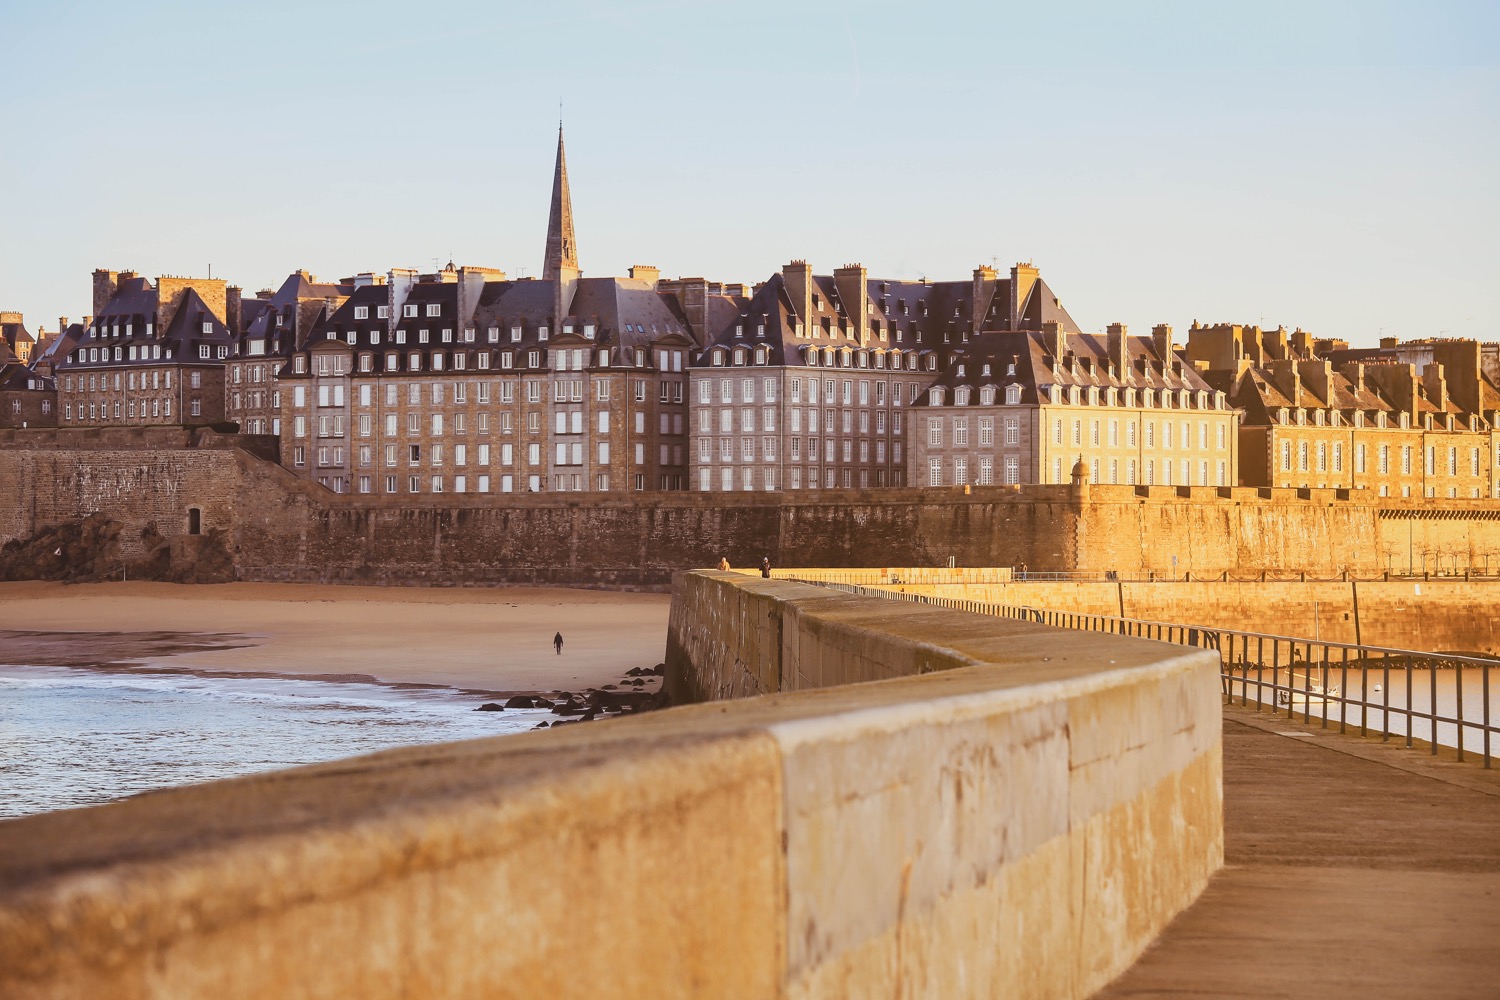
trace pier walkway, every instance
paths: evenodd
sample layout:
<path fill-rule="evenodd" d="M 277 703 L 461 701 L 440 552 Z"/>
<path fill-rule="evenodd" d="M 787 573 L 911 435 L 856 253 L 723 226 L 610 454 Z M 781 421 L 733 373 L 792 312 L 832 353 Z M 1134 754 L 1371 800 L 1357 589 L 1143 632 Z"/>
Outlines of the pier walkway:
<path fill-rule="evenodd" d="M 1317 997 L 1408 998 L 1496 997 L 1500 988 L 1500 772 L 1319 729 L 1234 706 L 1224 709 L 1225 866 L 1194 905 L 1182 913 L 1129 971 L 1096 996 L 1101 998 L 1186 997 Z"/>

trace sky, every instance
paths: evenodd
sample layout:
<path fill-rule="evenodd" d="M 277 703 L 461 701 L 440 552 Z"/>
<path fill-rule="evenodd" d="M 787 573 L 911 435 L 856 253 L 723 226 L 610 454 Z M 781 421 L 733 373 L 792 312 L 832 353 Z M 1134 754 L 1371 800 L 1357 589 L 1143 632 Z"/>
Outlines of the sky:
<path fill-rule="evenodd" d="M 1372 347 L 1380 336 L 1500 338 L 1500 3 L 1362 0 L 1088 3 L 680 2 L 594 3 L 112 3 L 0 0 L 0 308 L 24 310 L 30 330 L 88 314 L 93 268 L 225 278 L 252 294 L 302 267 L 323 278 L 453 261 L 539 276 L 561 103 L 580 263 L 586 275 L 622 275 L 632 263 L 723 281 L 759 282 L 796 257 L 823 273 L 859 261 L 877 278 L 967 279 L 975 266 L 1032 260 L 1082 328 L 1228 322 L 1294 327 Z"/>

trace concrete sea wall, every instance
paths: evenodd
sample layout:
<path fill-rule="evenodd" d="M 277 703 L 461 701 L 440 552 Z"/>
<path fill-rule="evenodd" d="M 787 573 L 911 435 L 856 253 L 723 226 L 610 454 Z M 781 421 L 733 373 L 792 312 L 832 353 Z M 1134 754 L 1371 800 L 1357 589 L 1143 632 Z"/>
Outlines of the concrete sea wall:
<path fill-rule="evenodd" d="M 1500 654 L 1500 581 L 1469 581 L 1450 579 L 1373 581 L 1189 582 L 1084 582 L 1050 581 L 995 583 L 938 580 L 943 570 L 925 571 L 928 582 L 888 583 L 890 575 L 908 582 L 907 570 L 890 569 L 885 580 L 848 580 L 861 585 L 929 596 L 1187 624 L 1395 648 Z M 784 575 L 804 579 L 802 571 L 790 569 Z M 829 571 L 813 570 L 809 578 L 818 579 Z"/>
<path fill-rule="evenodd" d="M 1085 997 L 1123 970 L 1169 920 L 1198 894 L 1222 860 L 1219 698 L 1216 661 L 1200 651 L 846 595 L 738 574 L 698 573 L 681 576 L 670 617 L 675 683 L 706 691 L 741 669 L 790 693 L 690 706 L 589 726 L 401 751 L 157 793 L 110 805 L 0 823 L 0 995 L 17 1000 L 98 997 L 332 998 L 585 997 Z M 885 682 L 832 688 L 819 685 L 870 676 Z"/>
<path fill-rule="evenodd" d="M 768 728 L 781 754 L 784 795 L 787 949 L 785 981 L 787 996 L 1087 996 L 1125 969 L 1174 915 L 1195 898 L 1222 861 L 1219 688 L 1214 657 L 1156 643 L 1064 631 L 915 604 L 881 602 L 740 574 L 692 573 L 677 578 L 669 630 L 668 682 L 679 695 L 731 700 L 724 712 L 773 705 L 780 719 Z"/>

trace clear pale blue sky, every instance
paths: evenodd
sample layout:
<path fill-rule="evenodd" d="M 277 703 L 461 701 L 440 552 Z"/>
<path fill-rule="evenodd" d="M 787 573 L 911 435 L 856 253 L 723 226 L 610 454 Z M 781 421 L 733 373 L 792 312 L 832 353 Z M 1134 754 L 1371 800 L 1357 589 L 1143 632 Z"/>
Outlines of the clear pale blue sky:
<path fill-rule="evenodd" d="M 1264 321 L 1366 344 L 1385 334 L 1500 339 L 1500 4 L 1492 2 L 1360 2 L 846 3 L 108 3 L 0 1 L 0 307 L 25 310 L 31 329 L 87 313 L 93 267 L 226 277 L 251 292 L 302 266 L 323 277 L 448 260 L 540 273 L 559 98 L 564 104 L 579 253 L 586 275 L 622 274 L 632 262 L 724 280 L 760 281 L 793 256 L 823 271 L 857 260 L 881 277 L 965 278 L 979 262 L 1032 259 L 1086 330 L 1120 319 L 1142 334 L 1155 322 Z"/>

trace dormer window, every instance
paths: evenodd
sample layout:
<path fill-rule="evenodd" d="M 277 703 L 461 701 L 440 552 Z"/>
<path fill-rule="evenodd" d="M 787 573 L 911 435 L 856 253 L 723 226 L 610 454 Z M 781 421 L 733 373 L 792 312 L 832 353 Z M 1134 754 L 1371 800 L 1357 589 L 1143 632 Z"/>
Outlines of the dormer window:
<path fill-rule="evenodd" d="M 954 403 L 958 406 L 963 406 L 968 405 L 970 396 L 970 389 L 967 387 L 959 387 L 955 389 Z"/>
<path fill-rule="evenodd" d="M 965 376 L 965 370 L 966 366 L 963 364 L 959 364 L 957 367 L 957 376 L 961 378 Z"/>
<path fill-rule="evenodd" d="M 429 342 L 429 331 L 424 328 L 418 331 L 418 343 L 425 344 Z"/>
<path fill-rule="evenodd" d="M 452 331 L 449 327 L 442 330 L 441 337 L 443 343 L 452 343 Z"/>
<path fill-rule="evenodd" d="M 368 317 L 368 306 L 357 306 L 354 310 L 354 316 L 355 320 L 366 320 Z"/>
<path fill-rule="evenodd" d="M 389 307 L 385 305 L 377 306 L 377 319 L 389 319 Z"/>
<path fill-rule="evenodd" d="M 499 343 L 499 328 L 492 326 L 487 329 L 487 342 L 493 344 Z"/>
<path fill-rule="evenodd" d="M 991 386 L 987 386 L 980 389 L 979 400 L 981 405 L 986 406 L 993 405 L 995 400 L 995 389 Z"/>
<path fill-rule="evenodd" d="M 724 351 L 715 350 L 712 355 L 712 364 L 715 366 L 723 366 L 724 362 Z M 638 365 L 640 362 L 638 356 Z"/>
<path fill-rule="evenodd" d="M 349 331 L 346 336 L 346 340 L 349 345 L 355 345 L 357 339 L 357 335 L 355 331 Z"/>
<path fill-rule="evenodd" d="M 764 338 L 765 334 L 765 327 L 764 323 L 758 323 L 756 330 L 756 336 L 759 338 Z"/>
<path fill-rule="evenodd" d="M 934 387 L 929 390 L 929 405 L 936 406 L 941 406 L 944 402 L 944 390 L 939 387 Z"/>
<path fill-rule="evenodd" d="M 595 339 L 596 333 L 595 323 L 589 322 L 584 324 L 583 331 L 584 338 L 591 340 Z"/>
<path fill-rule="evenodd" d="M 298 355 L 294 360 L 294 373 L 302 374 L 306 372 L 306 355 Z"/>
<path fill-rule="evenodd" d="M 381 342 L 381 330 L 375 329 L 370 331 L 370 341 L 371 345 L 379 345 Z"/>
<path fill-rule="evenodd" d="M 754 360 L 756 365 L 762 365 L 766 363 L 766 352 L 764 348 L 757 348 L 755 351 Z"/>
<path fill-rule="evenodd" d="M 1021 401 L 1021 386 L 1013 384 L 1006 387 L 1005 394 L 1005 403 L 1008 405 L 1018 405 Z"/>
<path fill-rule="evenodd" d="M 540 326 L 538 329 L 538 336 L 539 340 L 545 341 L 549 339 L 549 328 L 546 326 Z"/>
<path fill-rule="evenodd" d="M 395 334 L 395 342 L 398 344 L 406 344 L 406 331 L 403 329 L 398 329 Z"/>
<path fill-rule="evenodd" d="M 403 312 L 402 314 L 404 318 L 414 318 L 418 316 L 417 307 L 415 304 L 405 304 L 403 307 Z"/>
<path fill-rule="evenodd" d="M 206 359 L 210 358 L 210 346 L 205 344 L 199 346 L 199 359 Z"/>
<path fill-rule="evenodd" d="M 426 304 L 426 317 L 439 317 L 441 314 L 441 308 L 440 304 L 434 303 Z"/>
<path fill-rule="evenodd" d="M 744 364 L 745 353 L 743 349 L 737 348 L 734 353 L 734 365 L 738 366 Z"/>

